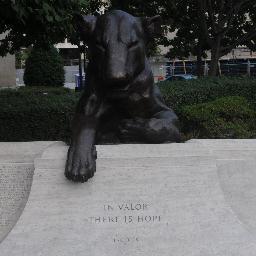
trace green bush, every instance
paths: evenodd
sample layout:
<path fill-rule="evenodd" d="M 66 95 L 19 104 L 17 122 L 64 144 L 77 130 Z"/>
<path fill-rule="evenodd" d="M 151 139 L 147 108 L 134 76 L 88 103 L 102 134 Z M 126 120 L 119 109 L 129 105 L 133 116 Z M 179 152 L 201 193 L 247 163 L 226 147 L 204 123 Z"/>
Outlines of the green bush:
<path fill-rule="evenodd" d="M 60 140 L 67 141 L 70 137 L 70 125 L 75 109 L 75 107 L 80 96 L 80 94 L 64 88 L 37 88 L 31 88 L 30 87 L 16 90 L 0 90 L 0 141 L 22 141 L 45 140 Z"/>
<path fill-rule="evenodd" d="M 181 112 L 181 108 L 184 106 L 198 104 L 208 102 L 216 99 L 221 97 L 230 96 L 241 96 L 246 98 L 250 102 L 256 105 L 256 78 L 233 77 L 235 78 L 225 77 L 220 78 L 216 77 L 217 78 L 205 78 L 194 80 L 186 81 L 168 82 L 164 82 L 160 83 L 160 89 L 168 106 L 172 106 L 179 116 Z"/>
<path fill-rule="evenodd" d="M 26 86 L 43 86 L 60 87 L 64 85 L 64 66 L 63 61 L 57 50 L 53 47 L 49 47 L 49 49 L 43 49 L 35 46 L 32 50 L 29 56 L 26 61 L 26 66 L 24 74 L 24 82 Z"/>
<path fill-rule="evenodd" d="M 256 79 L 244 78 L 216 78 L 212 79 L 200 79 L 192 81 L 163 83 L 160 87 L 168 105 L 174 108 L 179 117 L 185 138 L 195 137 L 206 138 L 249 138 L 256 137 L 256 119 L 255 115 L 256 97 Z M 23 87 L 16 90 L 0 90 L 0 141 L 21 141 L 44 140 L 62 140 L 66 141 L 70 136 L 70 122 L 73 116 L 76 105 L 81 94 L 65 88 L 47 87 Z M 242 98 L 233 96 L 242 96 Z"/>
<path fill-rule="evenodd" d="M 248 102 L 245 98 L 236 96 L 231 97 L 223 97 L 208 103 L 199 104 L 191 106 L 186 106 L 182 108 L 183 126 L 183 131 L 187 134 L 193 134 L 193 137 L 204 138 L 252 138 L 256 136 L 256 112 Z"/>

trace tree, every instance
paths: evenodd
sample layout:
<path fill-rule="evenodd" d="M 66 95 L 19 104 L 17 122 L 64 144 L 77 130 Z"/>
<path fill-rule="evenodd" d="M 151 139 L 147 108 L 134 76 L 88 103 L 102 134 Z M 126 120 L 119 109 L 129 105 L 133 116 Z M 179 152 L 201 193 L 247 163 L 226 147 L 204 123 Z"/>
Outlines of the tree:
<path fill-rule="evenodd" d="M 159 1 L 151 0 L 147 1 L 139 0 L 130 0 L 126 1 L 120 0 L 112 0 L 111 3 L 110 8 L 113 9 L 118 9 L 129 12 L 130 14 L 141 17 L 146 16 L 153 16 L 157 14 L 162 14 L 164 10 L 165 9 L 161 8 L 161 3 L 165 1 Z"/>
<path fill-rule="evenodd" d="M 56 48 L 49 46 L 49 48 L 44 48 L 34 47 L 28 57 L 26 61 L 26 66 L 24 74 L 24 81 L 26 86 L 44 86 L 59 87 L 64 86 L 64 82 L 65 80 L 64 76 L 65 74 L 63 61 Z"/>
<path fill-rule="evenodd" d="M 178 1 L 174 1 L 173 9 L 172 13 L 172 17 L 174 21 L 172 25 L 168 27 L 169 33 L 174 33 L 176 37 L 172 38 L 163 40 L 163 44 L 166 46 L 171 46 L 167 55 L 170 58 L 175 58 L 177 57 L 182 59 L 191 56 L 189 55 L 197 56 L 197 73 L 200 77 L 203 73 L 202 63 L 202 58 L 206 56 L 206 50 L 209 50 L 209 46 L 203 37 L 202 32 L 199 26 L 199 20 L 197 4 L 194 0 L 189 2 L 185 0 L 180 0 Z"/>
<path fill-rule="evenodd" d="M 198 70 L 198 74 L 202 73 L 202 58 L 205 54 L 207 50 L 211 50 L 211 62 L 209 74 L 213 76 L 218 75 L 218 63 L 219 59 L 240 45 L 246 45 L 252 50 L 256 48 L 256 28 L 256 14 L 255 10 L 256 4 L 256 0 L 193 0 L 191 1 L 175 0 L 175 22 L 172 31 L 176 31 L 176 37 L 165 44 L 173 47 L 170 49 L 169 56 L 181 56 L 186 57 L 192 54 L 197 56 Z"/>
<path fill-rule="evenodd" d="M 199 27 L 203 34 L 203 40 L 205 40 L 210 47 L 211 53 L 210 75 L 215 76 L 218 70 L 218 62 L 220 58 L 228 53 L 233 49 L 241 45 L 247 45 L 252 48 L 255 47 L 256 33 L 256 21 L 255 16 L 256 0 L 196 0 L 198 5 Z"/>
<path fill-rule="evenodd" d="M 121 0 L 111 0 L 110 3 L 110 9 L 119 9 L 127 12 L 135 16 L 142 17 L 150 17 L 155 15 L 159 15 L 162 17 L 163 21 L 163 25 L 165 25 L 163 28 L 163 32 L 167 32 L 168 30 L 167 28 L 170 23 L 173 11 L 174 10 L 173 5 L 174 0 L 147 0 L 149 1 L 141 0 L 129 0 L 125 1 Z M 155 39 L 148 44 L 148 55 L 152 55 L 156 53 L 157 51 L 157 46 L 163 44 L 167 39 L 167 33 L 163 33 L 163 36 Z"/>
<path fill-rule="evenodd" d="M 86 13 L 97 10 L 101 4 L 101 0 L 54 0 L 56 1 L 48 0 L 1 0 L 0 5 L 0 34 L 5 33 L 6 37 L 0 41 L 0 55 L 3 56 L 8 53 L 13 53 L 18 50 L 22 46 L 27 47 L 33 44 L 42 46 L 42 47 L 61 42 L 67 37 L 74 33 L 74 26 L 73 17 L 81 12 Z"/>

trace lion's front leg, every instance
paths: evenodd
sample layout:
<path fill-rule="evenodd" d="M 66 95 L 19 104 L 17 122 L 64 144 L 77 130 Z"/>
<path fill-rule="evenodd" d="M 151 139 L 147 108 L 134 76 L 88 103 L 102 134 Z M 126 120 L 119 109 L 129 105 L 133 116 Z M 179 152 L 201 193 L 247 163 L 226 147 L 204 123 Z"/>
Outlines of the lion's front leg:
<path fill-rule="evenodd" d="M 99 121 L 102 114 L 105 110 L 105 106 L 99 100 L 96 95 L 90 95 L 89 97 L 85 97 L 80 100 L 78 107 L 77 113 L 74 119 L 72 133 L 73 131 L 72 141 L 68 152 L 65 172 L 65 176 L 70 180 L 77 182 L 85 182 L 89 179 L 93 177 L 96 170 L 96 160 L 97 156 L 96 152 L 95 143 L 96 136 L 99 125 Z"/>
<path fill-rule="evenodd" d="M 76 138 L 74 138 L 68 151 L 68 153 L 65 172 L 65 176 L 70 180 L 77 182 L 85 182 L 89 179 L 93 177 L 96 170 L 96 159 L 97 157 L 96 148 L 94 144 L 96 130 L 92 129 L 85 128 L 78 134 Z"/>

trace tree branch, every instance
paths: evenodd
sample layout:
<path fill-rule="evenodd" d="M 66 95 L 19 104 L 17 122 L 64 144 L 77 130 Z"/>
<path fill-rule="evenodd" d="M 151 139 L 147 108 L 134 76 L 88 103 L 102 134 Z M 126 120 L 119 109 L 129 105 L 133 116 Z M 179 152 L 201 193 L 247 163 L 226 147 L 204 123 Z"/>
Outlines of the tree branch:
<path fill-rule="evenodd" d="M 202 31 L 202 35 L 203 35 L 207 43 L 211 46 L 213 43 L 209 35 L 209 30 L 207 24 L 206 15 L 205 17 L 206 10 L 205 1 L 203 0 L 197 0 L 198 6 L 198 12 L 199 20 L 198 18 L 199 24 L 199 25 Z"/>
<path fill-rule="evenodd" d="M 225 17 L 225 13 L 227 12 L 223 9 L 223 13 L 221 15 L 222 19 L 220 19 L 218 27 L 219 27 L 218 35 L 219 34 L 221 34 L 223 38 L 224 37 L 232 27 L 232 24 L 236 17 L 239 12 L 245 4 L 250 2 L 250 0 L 241 0 L 241 1 L 237 3 L 232 7 L 230 9 L 230 10 Z M 227 7 L 231 5 L 232 6 L 232 0 L 229 0 Z M 226 22 L 228 24 L 225 26 Z"/>
<path fill-rule="evenodd" d="M 232 44 L 226 47 L 223 47 L 221 50 L 221 55 L 223 56 L 227 54 L 233 49 L 240 45 L 241 45 L 247 41 L 253 39 L 255 36 L 256 38 L 256 30 L 254 29 L 251 30 L 251 31 L 247 33 Z"/>
<path fill-rule="evenodd" d="M 210 20 L 214 34 L 217 34 L 218 30 L 217 32 L 216 20 L 214 16 L 214 12 L 212 4 L 212 0 L 207 0 L 208 12 L 210 19 Z"/>
<path fill-rule="evenodd" d="M 220 10 L 222 14 L 224 9 L 225 3 L 225 2 L 226 1 L 222 0 L 220 2 Z"/>
<path fill-rule="evenodd" d="M 238 14 L 238 13 L 241 9 L 242 6 L 248 2 L 252 1 L 250 0 L 241 0 L 236 3 L 237 4 L 232 5 L 232 1 L 230 0 L 227 5 L 230 6 L 229 11 L 227 13 L 225 17 L 226 10 L 224 8 L 223 10 L 222 17 L 220 22 L 220 26 L 224 27 L 225 23 L 229 22 L 230 24 L 229 20 L 233 18 L 234 16 Z"/>

